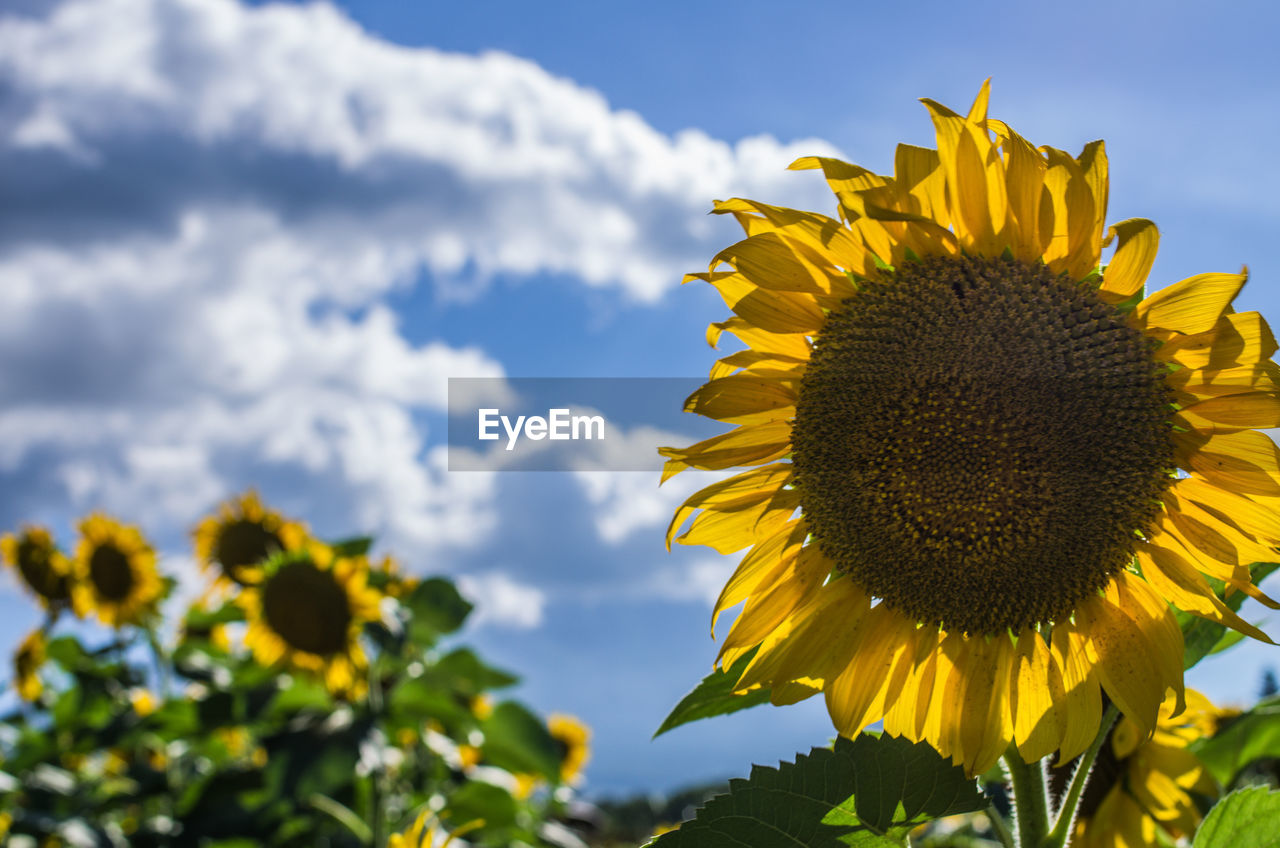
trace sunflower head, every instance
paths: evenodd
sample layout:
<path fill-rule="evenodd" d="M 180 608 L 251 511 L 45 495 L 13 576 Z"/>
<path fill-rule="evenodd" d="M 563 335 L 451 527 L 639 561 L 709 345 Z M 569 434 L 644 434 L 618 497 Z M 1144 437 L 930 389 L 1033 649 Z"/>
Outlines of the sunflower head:
<path fill-rule="evenodd" d="M 1109 169 L 1102 141 L 1091 142 L 1077 155 L 1031 144 L 988 112 L 987 85 L 965 115 L 927 99 L 938 147 L 898 146 L 892 176 L 834 159 L 807 157 L 791 167 L 821 170 L 835 195 L 838 218 L 739 198 L 716 203 L 715 212 L 734 215 L 747 237 L 716 254 L 708 272 L 688 275 L 714 286 L 735 315 L 707 330 L 712 346 L 727 332 L 746 346 L 721 358 L 684 407 L 734 428 L 688 448 L 663 448 L 665 479 L 686 469 L 746 469 L 693 495 L 675 512 L 667 540 L 747 553 L 717 601 L 714 614 L 744 604 L 717 661 L 725 667 L 755 649 L 737 691 L 769 686 L 775 704 L 822 693 L 838 731 L 849 736 L 882 719 L 888 732 L 928 742 L 971 772 L 985 771 L 1013 742 L 1027 761 L 1080 754 L 1098 732 L 1104 691 L 1146 738 L 1168 691 L 1182 696 L 1182 636 L 1169 604 L 1270 642 L 1222 602 L 1206 577 L 1275 606 L 1252 582 L 1249 563 L 1269 560 L 1280 541 L 1280 451 L 1260 429 L 1280 426 L 1280 371 L 1269 359 L 1278 347 L 1262 317 L 1231 308 L 1247 274 L 1200 274 L 1141 298 L 1159 239 L 1151 221 L 1134 218 L 1105 227 Z"/>
<path fill-rule="evenodd" d="M 267 666 L 280 662 L 321 675 L 331 692 L 357 698 L 366 691 L 365 654 L 359 642 L 364 624 L 379 618 L 380 593 L 368 587 L 368 561 L 362 557 L 336 557 L 330 547 L 312 541 L 299 550 L 277 553 L 262 566 L 260 581 L 241 592 L 236 601 L 245 609 L 248 624 L 244 641 L 257 660 Z"/>
<path fill-rule="evenodd" d="M 1080 804 L 1073 843 L 1086 848 L 1137 848 L 1192 835 L 1201 818 L 1195 796 L 1215 796 L 1220 788 L 1188 745 L 1212 732 L 1220 713 L 1205 696 L 1192 690 L 1186 690 L 1186 709 L 1175 716 L 1176 702 L 1171 696 L 1162 704 L 1154 734 L 1148 739 L 1130 719 L 1120 720 L 1101 749 Z M 1051 787 L 1060 792 L 1069 779 L 1071 769 L 1064 767 L 1051 772 Z"/>
<path fill-rule="evenodd" d="M 548 729 L 561 751 L 561 780 L 565 783 L 574 783 L 579 780 L 583 769 L 590 757 L 590 743 L 591 730 L 583 721 L 571 715 L 554 713 L 548 717 Z"/>
<path fill-rule="evenodd" d="M 227 587 L 247 585 L 254 573 L 254 568 L 276 553 L 301 548 L 306 538 L 306 528 L 301 523 L 289 520 L 264 506 L 255 491 L 251 491 L 221 504 L 216 514 L 207 516 L 198 525 L 193 534 L 197 559 L 206 570 L 216 574 L 218 583 Z"/>
<path fill-rule="evenodd" d="M 73 605 L 77 614 L 83 616 L 94 611 L 103 623 L 113 627 L 139 623 L 152 614 L 165 592 L 166 584 L 157 571 L 156 554 L 136 526 L 123 524 L 101 513 L 95 513 L 79 521 L 80 536 L 73 565 L 75 578 L 71 591 Z"/>
<path fill-rule="evenodd" d="M 19 645 L 13 657 L 15 687 L 20 697 L 27 701 L 35 701 L 43 691 L 43 684 L 38 673 L 46 658 L 46 644 L 43 630 L 37 629 L 26 636 Z"/>
<path fill-rule="evenodd" d="M 70 599 L 70 562 L 62 552 L 58 550 L 49 531 L 43 527 L 27 525 L 17 534 L 6 534 L 0 538 L 0 554 L 6 563 L 16 571 L 22 582 L 36 597 L 42 605 L 49 610 L 66 606 Z"/>

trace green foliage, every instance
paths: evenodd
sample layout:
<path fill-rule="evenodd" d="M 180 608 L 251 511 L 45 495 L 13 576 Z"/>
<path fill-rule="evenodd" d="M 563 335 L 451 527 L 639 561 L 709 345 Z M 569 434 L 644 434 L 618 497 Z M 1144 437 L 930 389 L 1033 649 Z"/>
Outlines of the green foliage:
<path fill-rule="evenodd" d="M 776 768 L 754 766 L 749 780 L 731 780 L 729 793 L 712 799 L 676 831 L 664 834 L 651 843 L 656 848 L 765 848 L 875 846 L 902 845 L 909 830 L 930 819 L 982 809 L 989 803 L 974 782 L 927 745 L 893 737 L 862 734 L 856 740 L 838 739 L 833 749 L 818 748 Z"/>
<path fill-rule="evenodd" d="M 737 660 L 729 669 L 717 669 L 707 676 L 677 704 L 655 733 L 654 738 L 676 727 L 697 720 L 732 713 L 769 702 L 770 691 L 763 688 L 739 695 L 733 693 L 733 688 L 754 656 L 757 649 L 753 649 Z"/>
<path fill-rule="evenodd" d="M 1252 787 L 1232 793 L 1215 805 L 1197 831 L 1192 848 L 1280 848 L 1280 830 L 1276 826 L 1280 819 L 1280 791 L 1269 790 L 1265 787 Z"/>
<path fill-rule="evenodd" d="M 1174 610 L 1184 635 L 1184 668 L 1190 669 L 1207 656 L 1232 646 L 1241 638 L 1238 634 L 1222 625 L 1179 610 Z M 1243 592 L 1235 591 L 1228 595 L 1224 584 L 1207 577 L 1216 594 L 1234 611 L 1239 610 L 1247 596 Z M 1254 563 L 1250 568 L 1254 585 L 1259 585 L 1261 581 L 1280 567 L 1280 563 Z"/>
<path fill-rule="evenodd" d="M 572 794 L 560 781 L 563 747 L 551 737 L 544 719 L 512 699 L 489 708 L 492 692 L 518 683 L 518 677 L 488 664 L 470 647 L 445 642 L 461 628 L 472 606 L 445 577 L 415 581 L 362 559 L 369 585 L 382 594 L 382 619 L 365 624 L 367 691 L 334 695 L 317 674 L 284 665 L 265 667 L 228 630 L 246 619 L 236 598 L 189 610 L 172 628 L 132 625 L 94 635 L 86 624 L 61 633 L 55 615 L 48 623 L 39 697 L 0 719 L 0 840 L 8 816 L 8 834 L 94 846 L 282 846 L 348 848 L 382 843 L 430 805 L 445 831 L 482 819 L 466 840 L 477 846 L 555 846 L 542 835 L 546 821 L 564 814 Z M 363 558 L 373 541 L 362 537 L 336 543 L 339 555 Z M 165 645 L 159 634 L 171 631 L 175 637 Z"/>
<path fill-rule="evenodd" d="M 1261 702 L 1252 709 L 1226 722 L 1213 737 L 1197 741 L 1191 748 L 1217 781 L 1226 786 L 1231 786 L 1245 769 L 1261 760 L 1280 758 L 1280 697 L 1272 697 Z"/>

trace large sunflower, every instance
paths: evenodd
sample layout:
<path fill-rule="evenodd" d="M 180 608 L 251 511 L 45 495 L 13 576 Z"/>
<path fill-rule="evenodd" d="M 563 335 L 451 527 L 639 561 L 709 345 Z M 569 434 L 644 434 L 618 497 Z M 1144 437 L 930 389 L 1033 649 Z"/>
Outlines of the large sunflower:
<path fill-rule="evenodd" d="M 136 526 L 123 524 L 101 513 L 95 513 L 79 521 L 80 536 L 73 565 L 75 578 L 71 587 L 72 604 L 77 615 L 85 616 L 94 611 L 103 623 L 113 627 L 139 623 L 153 612 L 166 587 L 157 570 L 155 552 Z"/>
<path fill-rule="evenodd" d="M 1187 745 L 1213 733 L 1219 712 L 1206 697 L 1193 690 L 1186 690 L 1186 709 L 1175 718 L 1176 700 L 1170 697 L 1162 704 L 1153 737 L 1145 742 L 1137 726 L 1125 718 L 1114 728 L 1095 763 L 1080 804 L 1072 845 L 1081 848 L 1144 848 L 1192 835 L 1201 817 L 1193 795 L 1212 796 L 1219 790 L 1214 780 Z M 1070 769 L 1064 768 L 1053 773 L 1055 789 L 1065 786 Z"/>
<path fill-rule="evenodd" d="M 245 584 L 245 571 L 280 551 L 295 550 L 301 547 L 307 535 L 305 526 L 265 507 L 255 491 L 251 491 L 221 504 L 216 514 L 205 517 L 193 532 L 196 558 L 204 570 L 216 574 L 216 584 L 228 588 Z"/>
<path fill-rule="evenodd" d="M 688 275 L 714 285 L 736 315 L 708 328 L 710 343 L 732 332 L 747 348 L 722 358 L 685 408 L 737 427 L 687 448 L 664 448 L 664 479 L 685 469 L 752 469 L 699 491 L 676 511 L 667 538 L 745 555 L 715 604 L 714 615 L 745 601 L 716 661 L 725 668 L 755 649 L 736 688 L 770 687 L 774 703 L 790 703 L 822 691 L 837 731 L 850 737 L 881 718 L 888 732 L 928 742 L 973 773 L 988 769 L 1013 742 L 1029 762 L 1057 751 L 1067 760 L 1083 752 L 1100 729 L 1103 690 L 1146 737 L 1169 690 L 1181 701 L 1183 641 L 1170 604 L 1270 642 L 1217 598 L 1205 576 L 1276 607 L 1251 581 L 1249 563 L 1271 559 L 1280 538 L 1280 451 L 1259 428 L 1280 426 L 1275 340 L 1259 314 L 1231 310 L 1246 273 L 1196 275 L 1141 299 L 1159 237 L 1151 221 L 1130 218 L 1105 229 L 1107 162 L 1102 142 L 1090 142 L 1079 156 L 1031 144 L 988 113 L 986 84 L 966 116 L 927 99 L 939 147 L 898 146 L 893 177 L 833 159 L 802 158 L 792 168 L 822 170 L 838 201 L 841 219 L 739 199 L 716 203 L 715 212 L 734 214 L 748 237 L 716 254 L 710 272 Z M 1106 269 L 1099 269 L 1100 251 L 1113 240 L 1117 245 Z"/>
<path fill-rule="evenodd" d="M 318 542 L 309 542 L 301 550 L 277 554 L 249 576 L 252 584 L 235 599 L 245 610 L 248 623 L 244 642 L 261 664 L 272 665 L 280 661 L 320 675 L 331 692 L 357 697 L 367 690 L 363 673 L 367 662 L 359 640 L 364 624 L 379 617 L 380 593 L 368 587 L 368 561 L 363 557 L 336 557 L 331 548 Z"/>
<path fill-rule="evenodd" d="M 0 538 L 0 556 L 16 571 L 22 582 L 31 591 L 46 610 L 52 611 L 67 605 L 70 599 L 69 575 L 71 570 L 70 562 L 57 548 L 48 530 L 38 526 L 26 526 L 17 534 L 6 534 Z"/>

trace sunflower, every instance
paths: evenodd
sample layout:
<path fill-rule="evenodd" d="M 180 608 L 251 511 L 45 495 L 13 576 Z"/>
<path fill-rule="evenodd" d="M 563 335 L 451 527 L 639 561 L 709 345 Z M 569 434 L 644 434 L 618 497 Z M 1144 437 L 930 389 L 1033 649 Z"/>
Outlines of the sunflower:
<path fill-rule="evenodd" d="M 77 615 L 84 616 L 94 610 L 102 622 L 113 627 L 139 623 L 151 612 L 164 593 L 165 585 L 157 571 L 155 553 L 136 526 L 123 524 L 101 513 L 95 513 L 79 521 L 80 536 L 73 565 L 75 578 L 71 587 L 72 604 Z"/>
<path fill-rule="evenodd" d="M 590 728 L 578 718 L 565 714 L 554 713 L 548 717 L 548 731 L 561 750 L 561 780 L 565 783 L 572 783 L 577 780 L 590 756 L 589 742 L 591 735 Z"/>
<path fill-rule="evenodd" d="M 1071 845 L 1081 848 L 1142 848 L 1192 835 L 1201 817 L 1192 793 L 1212 797 L 1219 788 L 1198 758 L 1186 748 L 1194 741 L 1213 733 L 1220 712 L 1200 692 L 1186 690 L 1186 710 L 1174 717 L 1175 699 L 1168 696 L 1161 707 L 1154 736 L 1145 742 L 1137 725 L 1125 718 L 1113 729 L 1094 766 L 1080 806 Z M 1065 786 L 1070 769 L 1064 768 L 1050 774 L 1055 789 Z"/>
<path fill-rule="evenodd" d="M 329 547 L 313 540 L 299 550 L 279 553 L 245 574 L 252 584 L 235 599 L 244 608 L 248 623 L 244 641 L 259 663 L 270 666 L 282 660 L 290 665 L 320 675 L 331 692 L 358 697 L 367 689 L 362 673 L 367 663 L 359 641 L 364 623 L 378 619 L 381 594 L 367 586 L 369 565 L 365 557 L 337 557 Z"/>
<path fill-rule="evenodd" d="M 26 636 L 19 645 L 13 657 L 15 688 L 21 698 L 27 701 L 35 701 L 43 691 L 43 684 L 38 673 L 46 658 L 46 644 L 43 630 L 37 629 Z"/>
<path fill-rule="evenodd" d="M 725 669 L 752 652 L 736 691 L 769 686 L 774 704 L 791 703 L 822 691 L 836 730 L 849 737 L 882 718 L 887 732 L 928 742 L 972 773 L 987 770 L 1013 742 L 1025 760 L 1079 756 L 1099 732 L 1104 691 L 1145 738 L 1151 733 L 1168 690 L 1182 703 L 1183 639 L 1170 605 L 1271 642 L 1219 600 L 1206 577 L 1276 607 L 1252 582 L 1249 563 L 1271 559 L 1280 538 L 1280 451 L 1259 428 L 1280 426 L 1275 339 L 1259 314 L 1231 309 L 1247 274 L 1200 274 L 1141 298 L 1159 238 L 1150 220 L 1129 219 L 1104 228 L 1109 175 L 1102 141 L 1091 142 L 1079 156 L 1032 144 L 987 114 L 987 84 L 965 116 L 927 99 L 938 149 L 899 145 L 892 177 L 829 158 L 801 158 L 792 169 L 821 169 L 836 196 L 841 219 L 741 199 L 715 203 L 715 212 L 733 214 L 748 237 L 716 254 L 709 272 L 688 275 L 712 284 L 735 314 L 707 330 L 711 345 L 730 332 L 746 347 L 719 360 L 685 408 L 736 427 L 686 448 L 664 448 L 664 480 L 685 469 L 750 469 L 696 492 L 676 511 L 666 538 L 730 553 L 750 548 L 715 603 L 713 616 L 744 602 L 716 660 Z M 1099 268 L 1101 249 L 1116 242 L 1108 266 Z"/>
<path fill-rule="evenodd" d="M 70 597 L 70 587 L 69 583 L 70 563 L 56 547 L 48 530 L 38 526 L 26 526 L 17 534 L 6 534 L 0 538 L 0 553 L 7 564 L 14 568 L 21 580 L 33 593 L 46 610 L 52 611 L 68 604 Z"/>
<path fill-rule="evenodd" d="M 436 848 L 438 836 L 437 831 L 437 822 L 432 821 L 428 823 L 432 816 L 425 811 L 418 816 L 410 827 L 401 833 L 391 835 L 386 848 Z M 439 848 L 446 848 L 462 835 L 484 826 L 484 819 L 476 819 L 458 827 L 439 843 Z"/>
<path fill-rule="evenodd" d="M 206 516 L 193 532 L 196 557 L 205 571 L 216 574 L 216 584 L 226 588 L 245 585 L 246 569 L 259 564 L 278 551 L 296 550 L 301 547 L 307 535 L 305 525 L 286 519 L 277 512 L 265 508 L 255 491 L 251 491 L 221 504 L 216 515 Z"/>

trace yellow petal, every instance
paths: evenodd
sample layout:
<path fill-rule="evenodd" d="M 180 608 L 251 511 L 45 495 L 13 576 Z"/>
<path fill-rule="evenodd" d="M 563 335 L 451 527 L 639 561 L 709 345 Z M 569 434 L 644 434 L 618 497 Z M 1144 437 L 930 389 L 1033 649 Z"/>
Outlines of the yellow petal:
<path fill-rule="evenodd" d="M 1100 290 L 1103 297 L 1111 302 L 1123 301 L 1141 292 L 1156 257 L 1159 241 L 1159 233 L 1154 223 L 1147 219 L 1133 218 L 1113 224 L 1108 231 L 1108 241 L 1115 236 L 1119 238 L 1115 253 L 1105 270 Z"/>
<path fill-rule="evenodd" d="M 870 597 L 857 588 L 850 579 L 836 579 L 827 584 L 799 609 L 787 617 L 763 642 L 737 684 L 734 691 L 744 691 L 761 686 L 770 686 L 777 692 L 779 683 L 804 678 L 822 680 L 834 672 L 843 669 L 849 658 L 851 647 L 870 610 Z"/>
<path fill-rule="evenodd" d="M 901 189 L 907 191 L 918 205 L 916 211 L 934 221 L 942 228 L 949 226 L 950 220 L 946 204 L 946 177 L 936 150 L 899 143 L 895 153 L 895 181 Z"/>
<path fill-rule="evenodd" d="M 1225 490 L 1195 478 L 1186 478 L 1175 482 L 1172 488 L 1176 495 L 1229 517 L 1230 521 L 1252 536 L 1273 545 L 1280 545 L 1280 514 L 1246 497 Z"/>
<path fill-rule="evenodd" d="M 1051 634 L 1051 652 L 1054 662 L 1061 671 L 1065 695 L 1060 713 L 1065 724 L 1058 762 L 1060 766 L 1083 753 L 1096 737 L 1101 722 L 1102 704 L 1097 673 L 1089 656 L 1087 636 L 1074 624 L 1068 620 L 1054 624 Z"/>
<path fill-rule="evenodd" d="M 1007 636 L 1001 634 L 994 637 L 966 637 L 949 634 L 941 648 L 951 656 L 953 667 L 946 686 L 947 701 L 951 710 L 951 759 L 963 765 L 969 775 L 984 772 L 995 764 L 1008 747 L 1013 735 L 1013 724 L 1010 718 L 1007 691 L 1009 682 L 1011 644 Z"/>
<path fill-rule="evenodd" d="M 1260 432 L 1246 430 L 1236 432 L 1207 434 L 1191 432 L 1174 432 L 1173 437 L 1178 461 L 1180 466 L 1203 477 L 1209 482 L 1225 489 L 1245 494 L 1280 497 L 1280 451 L 1270 437 Z"/>
<path fill-rule="evenodd" d="M 709 380 L 685 400 L 684 411 L 730 423 L 740 424 L 793 418 L 795 404 L 798 397 L 799 377 L 790 371 L 773 374 L 756 372 Z"/>
<path fill-rule="evenodd" d="M 880 603 L 865 616 L 865 624 L 851 648 L 852 654 L 849 664 L 835 676 L 826 689 L 826 701 L 833 723 L 840 734 L 852 738 L 883 716 L 886 708 L 886 696 L 892 687 L 900 688 L 915 656 L 916 639 L 916 623 Z"/>
<path fill-rule="evenodd" d="M 806 293 L 813 295 L 834 295 L 841 298 L 851 295 L 854 291 L 847 277 L 831 263 L 791 242 L 781 232 L 766 232 L 733 244 L 719 252 L 712 260 L 709 268 L 713 271 L 722 263 L 728 264 L 753 284 L 770 291 Z"/>
<path fill-rule="evenodd" d="M 790 451 L 791 424 L 783 421 L 770 421 L 760 424 L 740 426 L 726 433 L 704 440 L 686 448 L 665 447 L 659 448 L 659 454 L 668 458 L 662 477 L 663 482 L 686 468 L 698 468 L 706 470 L 718 470 L 740 465 L 759 465 L 779 459 Z"/>
<path fill-rule="evenodd" d="M 776 333 L 758 328 L 740 317 L 735 316 L 721 322 L 714 322 L 708 325 L 706 340 L 711 347 L 717 347 L 722 332 L 729 332 L 735 336 L 752 350 L 767 353 L 771 353 L 798 360 L 808 360 L 811 349 L 807 336 L 802 333 Z"/>
<path fill-rule="evenodd" d="M 1062 711 L 1065 695 L 1061 671 L 1054 661 L 1048 644 L 1034 629 L 1028 629 L 1019 635 L 1011 664 L 1010 693 L 1010 710 L 1014 725 L 1014 738 L 1024 762 L 1035 762 L 1044 758 L 1058 748 L 1062 740 L 1066 725 Z"/>
<path fill-rule="evenodd" d="M 844 270 L 865 273 L 871 263 L 862 247 L 849 231 L 837 220 L 815 213 L 774 206 L 747 199 L 735 198 L 728 201 L 720 201 L 715 204 L 715 213 L 733 213 L 750 235 L 766 232 L 777 231 L 788 239 L 807 247 Z M 848 280 L 842 278 L 839 284 L 842 290 L 848 289 Z"/>
<path fill-rule="evenodd" d="M 763 578 L 779 569 L 787 567 L 798 556 L 808 530 L 802 521 L 796 521 L 757 542 L 743 559 L 721 592 L 715 604 L 712 616 L 713 624 L 720 612 L 731 607 L 744 600 L 752 593 Z"/>
<path fill-rule="evenodd" d="M 674 540 L 681 544 L 709 546 L 723 554 L 733 553 L 779 532 L 791 519 L 799 503 L 798 493 L 783 488 L 762 502 L 736 507 L 722 507 L 703 511 L 694 519 L 687 530 Z"/>
<path fill-rule="evenodd" d="M 824 557 L 815 545 L 805 546 L 796 556 L 789 556 L 784 551 L 775 567 L 755 585 L 743 610 L 727 635 L 721 652 L 733 648 L 749 648 L 759 643 L 788 617 L 807 602 L 820 587 L 832 568 L 832 563 Z"/>
<path fill-rule="evenodd" d="M 1184 334 L 1197 334 L 1211 330 L 1228 309 L 1247 279 L 1247 268 L 1239 274 L 1211 273 L 1197 275 L 1166 287 L 1144 299 L 1135 310 L 1134 316 L 1141 327 L 1175 331 Z"/>
<path fill-rule="evenodd" d="M 1008 187 L 1009 210 L 1015 229 L 1012 247 L 1015 257 L 1025 262 L 1038 262 L 1043 254 L 1043 246 L 1039 230 L 1040 200 L 1043 190 L 1047 163 L 1031 144 L 1015 132 L 1006 128 L 1004 146 L 1006 161 L 1006 183 Z"/>
<path fill-rule="evenodd" d="M 1088 634 L 1090 648 L 1095 657 L 1099 680 L 1107 693 L 1123 713 L 1138 724 L 1144 737 L 1152 732 L 1167 687 L 1181 688 L 1183 647 L 1181 633 L 1166 606 L 1162 611 L 1154 608 L 1162 603 L 1141 580 L 1131 580 L 1124 571 L 1112 578 L 1107 598 L 1091 598 L 1076 608 L 1075 614 L 1082 630 Z"/>
<path fill-rule="evenodd" d="M 703 488 L 689 497 L 675 512 L 666 534 L 667 546 L 669 551 L 672 539 L 685 520 L 697 509 L 735 509 L 764 503 L 771 499 L 791 478 L 794 469 L 790 463 L 779 463 L 745 472 Z"/>
<path fill-rule="evenodd" d="M 1137 553 L 1144 575 L 1153 588 L 1181 609 L 1232 628 L 1260 641 L 1275 644 L 1266 634 L 1241 618 L 1218 598 L 1197 571 L 1175 551 L 1155 545 L 1139 544 Z"/>
<path fill-rule="evenodd" d="M 1155 352 L 1157 358 L 1190 368 L 1218 369 L 1267 361 L 1277 350 L 1277 343 L 1265 320 L 1257 311 L 1224 315 L 1215 326 L 1204 332 L 1185 335 L 1174 335 Z"/>
<path fill-rule="evenodd" d="M 748 323 L 769 332 L 781 334 L 810 334 L 820 329 L 825 322 L 825 313 L 815 298 L 810 294 L 782 291 L 771 291 L 761 288 L 741 274 L 725 272 L 687 274 L 685 280 L 698 279 L 708 282 L 719 292 L 728 307 Z"/>
<path fill-rule="evenodd" d="M 1228 432 L 1241 430 L 1280 427 L 1280 393 L 1259 391 L 1212 397 L 1179 410 L 1174 416 L 1175 421 L 1199 432 Z"/>

